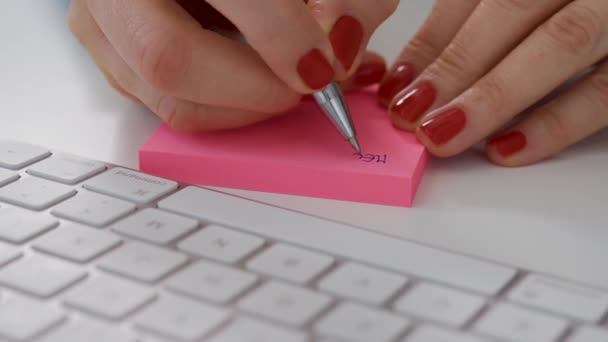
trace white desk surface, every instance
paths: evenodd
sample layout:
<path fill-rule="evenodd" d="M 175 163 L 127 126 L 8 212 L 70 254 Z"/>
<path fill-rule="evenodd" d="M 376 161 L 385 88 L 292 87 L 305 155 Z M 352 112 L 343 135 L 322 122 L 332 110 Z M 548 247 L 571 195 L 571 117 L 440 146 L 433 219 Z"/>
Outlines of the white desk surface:
<path fill-rule="evenodd" d="M 608 289 L 608 273 L 605 268 L 608 254 L 608 134 L 602 134 L 549 161 L 528 168 L 504 169 L 490 165 L 478 154 L 473 152 L 448 160 L 432 160 L 413 209 L 408 209 L 234 190 L 229 191 L 243 196 L 376 230 L 428 244 L 597 285 Z M 12 138 L 131 167 L 137 167 L 137 149 L 160 123 L 152 114 L 115 94 L 105 82 L 85 53 L 71 36 L 65 24 L 66 1 L 21 0 L 4 2 L 0 17 L 0 138 Z M 432 2 L 428 0 L 411 0 L 403 2 L 396 16 L 382 28 L 372 45 L 390 58 L 394 58 L 402 45 L 423 20 Z"/>

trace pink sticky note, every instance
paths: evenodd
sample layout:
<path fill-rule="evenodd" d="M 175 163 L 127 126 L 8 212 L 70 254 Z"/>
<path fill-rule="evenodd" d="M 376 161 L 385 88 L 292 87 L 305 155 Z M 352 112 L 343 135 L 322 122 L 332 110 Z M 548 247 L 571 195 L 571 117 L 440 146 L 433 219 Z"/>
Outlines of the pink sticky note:
<path fill-rule="evenodd" d="M 304 100 L 301 105 L 286 115 L 253 126 L 227 131 L 196 134 L 186 134 L 176 133 L 163 124 L 140 149 L 140 167 L 143 171 L 188 183 L 300 195 L 372 203 L 403 206 L 411 206 L 426 165 L 427 154 L 424 148 L 412 134 L 396 130 L 390 122 L 385 109 L 379 107 L 372 92 L 368 90 L 347 95 L 363 153 L 358 156 L 318 109 L 312 99 Z"/>

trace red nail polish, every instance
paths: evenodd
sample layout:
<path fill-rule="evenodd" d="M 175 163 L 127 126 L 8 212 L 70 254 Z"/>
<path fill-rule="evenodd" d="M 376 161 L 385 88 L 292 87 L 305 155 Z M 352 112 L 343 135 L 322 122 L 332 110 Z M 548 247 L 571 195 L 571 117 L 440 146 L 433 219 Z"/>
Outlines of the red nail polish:
<path fill-rule="evenodd" d="M 353 76 L 353 82 L 358 86 L 364 87 L 372 85 L 377 83 L 381 81 L 384 76 L 386 72 L 386 65 L 382 63 L 369 63 L 367 64 L 361 64 Z"/>
<path fill-rule="evenodd" d="M 415 71 L 412 65 L 405 63 L 400 63 L 394 67 L 387 77 L 382 83 L 378 91 L 379 102 L 386 107 L 390 104 L 394 96 L 396 95 L 413 81 L 415 76 Z"/>
<path fill-rule="evenodd" d="M 526 147 L 527 143 L 527 138 L 522 132 L 518 131 L 513 131 L 494 138 L 489 141 L 489 145 L 492 145 L 500 155 L 504 158 L 506 158 L 520 151 Z"/>
<path fill-rule="evenodd" d="M 329 36 L 335 55 L 347 71 L 350 70 L 361 48 L 363 37 L 363 27 L 358 20 L 351 16 L 343 16 L 335 23 Z"/>
<path fill-rule="evenodd" d="M 454 108 L 445 111 L 433 117 L 421 125 L 420 129 L 435 145 L 439 146 L 448 142 L 452 139 L 464 129 L 466 124 L 466 116 L 465 112 L 458 108 Z"/>
<path fill-rule="evenodd" d="M 434 86 L 429 82 L 423 82 L 397 100 L 390 110 L 392 114 L 400 116 L 403 119 L 408 122 L 414 123 L 419 119 L 428 111 L 435 101 L 437 96 L 437 92 Z"/>
<path fill-rule="evenodd" d="M 324 87 L 332 81 L 334 77 L 334 72 L 333 68 L 319 49 L 313 49 L 301 58 L 297 67 L 298 72 L 305 83 L 315 91 Z"/>

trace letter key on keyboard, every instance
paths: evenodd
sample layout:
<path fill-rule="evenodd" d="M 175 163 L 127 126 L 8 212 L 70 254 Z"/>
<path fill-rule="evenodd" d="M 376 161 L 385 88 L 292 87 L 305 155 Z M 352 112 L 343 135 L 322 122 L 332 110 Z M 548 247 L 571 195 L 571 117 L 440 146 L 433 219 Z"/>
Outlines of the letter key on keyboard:
<path fill-rule="evenodd" d="M 135 210 L 136 206 L 130 202 L 86 191 L 81 191 L 74 197 L 60 204 L 52 210 L 52 214 L 57 216 L 92 226 L 102 227 Z"/>
<path fill-rule="evenodd" d="M 63 313 L 48 305 L 21 297 L 4 295 L 0 297 L 0 340 L 8 339 L 8 341 L 29 341 L 47 330 L 60 323 L 65 317 Z"/>
<path fill-rule="evenodd" d="M 432 326 L 421 326 L 414 331 L 405 342 L 487 342 L 487 340 L 474 336 L 457 331 L 449 330 Z"/>
<path fill-rule="evenodd" d="M 40 147 L 18 142 L 1 140 L 0 143 L 0 167 L 2 167 L 17 170 L 42 159 L 50 155 L 50 152 L 46 149 Z"/>
<path fill-rule="evenodd" d="M 321 335 L 348 341 L 359 342 L 391 342 L 406 330 L 410 323 L 406 318 L 401 317 L 382 311 L 357 304 L 351 303 L 343 303 L 335 308 L 315 326 L 315 330 Z"/>
<path fill-rule="evenodd" d="M 99 267 L 104 270 L 118 274 L 137 280 L 147 282 L 156 282 L 183 265 L 188 260 L 187 256 L 177 252 L 137 242 L 133 242 L 124 245 L 102 258 L 99 263 Z"/>
<path fill-rule="evenodd" d="M 238 305 L 243 310 L 269 319 L 296 327 L 305 325 L 329 305 L 331 301 L 329 297 L 306 289 L 276 282 L 271 282 L 263 285 L 240 301 Z"/>
<path fill-rule="evenodd" d="M 112 230 L 120 234 L 147 242 L 162 245 L 167 245 L 172 243 L 196 229 L 198 222 L 192 219 L 161 211 L 161 210 L 150 208 L 146 208 L 126 218 L 113 225 Z"/>
<path fill-rule="evenodd" d="M 26 293 L 41 297 L 50 297 L 84 278 L 87 274 L 85 270 L 74 265 L 40 255 L 30 255 L 0 269 L 0 284 Z"/>
<path fill-rule="evenodd" d="M 381 305 L 405 286 L 408 281 L 406 277 L 350 262 L 344 264 L 321 280 L 319 284 L 319 288 L 324 291 L 329 292 L 335 295 L 374 305 Z"/>
<path fill-rule="evenodd" d="M 34 237 L 47 231 L 58 225 L 59 221 L 44 213 L 37 213 L 18 208 L 8 207 L 0 207 L 0 240 L 4 240 L 16 244 L 21 244 L 28 241 Z"/>
<path fill-rule="evenodd" d="M 0 242 L 0 267 L 16 259 L 21 256 L 21 252 L 16 248 L 12 246 L 5 243 Z"/>
<path fill-rule="evenodd" d="M 27 173 L 38 177 L 45 178 L 52 181 L 59 182 L 72 185 L 80 182 L 92 176 L 105 170 L 105 165 L 102 163 L 81 158 L 76 156 L 64 154 L 56 154 L 28 168 Z"/>
<path fill-rule="evenodd" d="M 571 337 L 566 341 L 570 342 L 604 342 L 608 341 L 608 329 L 604 329 L 600 328 L 587 326 L 588 327 L 583 327 L 574 332 Z"/>
<path fill-rule="evenodd" d="M 72 188 L 65 185 L 33 177 L 27 177 L 0 188 L 0 200 L 19 206 L 34 210 L 43 210 L 74 195 L 77 192 Z"/>
<path fill-rule="evenodd" d="M 69 306 L 90 314 L 113 320 L 121 319 L 137 310 L 143 306 L 148 302 L 155 298 L 155 294 L 145 287 L 129 281 L 106 275 L 101 275 L 88 280 L 68 292 L 64 299 L 64 303 Z"/>
<path fill-rule="evenodd" d="M 178 184 L 174 181 L 161 178 L 122 168 L 117 167 L 112 169 L 85 182 L 84 187 L 89 190 L 137 203 L 139 205 L 144 205 L 165 195 L 177 189 Z"/>
<path fill-rule="evenodd" d="M 230 301 L 254 285 L 257 281 L 258 277 L 253 274 L 233 268 L 211 262 L 203 261 L 199 261 L 173 276 L 167 283 L 169 288 L 174 291 L 187 295 L 217 303 L 224 304 Z"/>
<path fill-rule="evenodd" d="M 332 265 L 334 259 L 326 255 L 282 244 L 276 244 L 247 263 L 247 268 L 254 271 L 273 277 L 297 283 L 303 284 L 308 282 Z"/>
<path fill-rule="evenodd" d="M 62 326 L 40 341 L 41 342 L 137 342 L 137 339 L 121 331 L 118 327 L 89 320 L 80 320 L 76 322 L 73 321 Z"/>
<path fill-rule="evenodd" d="M 34 249 L 76 262 L 84 263 L 90 261 L 95 258 L 120 244 L 121 240 L 113 234 L 92 228 L 72 223 L 67 223 L 48 233 L 37 240 L 33 244 Z"/>
<path fill-rule="evenodd" d="M 272 325 L 259 322 L 252 319 L 240 319 L 230 324 L 224 331 L 223 331 L 208 342 L 307 342 L 308 340 L 304 334 Z"/>
<path fill-rule="evenodd" d="M 259 237 L 241 233 L 230 229 L 215 225 L 210 225 L 201 230 L 178 244 L 179 249 L 195 255 L 227 263 L 237 263 L 263 246 L 265 241 Z"/>

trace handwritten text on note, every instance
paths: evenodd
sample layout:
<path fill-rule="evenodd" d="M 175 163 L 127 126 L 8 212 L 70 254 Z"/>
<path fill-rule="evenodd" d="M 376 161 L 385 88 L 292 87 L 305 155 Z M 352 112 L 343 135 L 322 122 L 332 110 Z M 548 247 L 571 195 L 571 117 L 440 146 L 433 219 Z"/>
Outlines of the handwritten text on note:
<path fill-rule="evenodd" d="M 381 163 L 386 164 L 388 160 L 388 155 L 386 154 L 361 154 L 355 153 L 354 155 L 358 157 L 361 161 L 368 163 Z"/>

